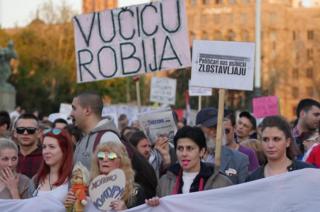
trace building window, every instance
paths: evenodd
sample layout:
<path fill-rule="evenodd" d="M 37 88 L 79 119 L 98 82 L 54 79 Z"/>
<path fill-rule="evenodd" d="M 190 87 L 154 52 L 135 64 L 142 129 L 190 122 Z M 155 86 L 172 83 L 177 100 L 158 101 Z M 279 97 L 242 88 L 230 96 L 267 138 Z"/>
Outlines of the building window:
<path fill-rule="evenodd" d="M 220 31 L 216 30 L 214 33 L 214 39 L 219 40 L 223 39 L 222 38 L 222 33 Z"/>
<path fill-rule="evenodd" d="M 194 32 L 190 32 L 190 36 L 189 36 L 191 43 L 192 43 L 195 38 L 196 40 L 196 34 Z"/>
<path fill-rule="evenodd" d="M 204 40 L 208 40 L 209 38 L 208 33 L 204 31 L 202 34 L 202 39 Z"/>
<path fill-rule="evenodd" d="M 313 72 L 313 68 L 309 67 L 311 68 L 307 68 L 306 73 L 306 77 L 310 79 L 313 79 L 314 75 Z"/>
<path fill-rule="evenodd" d="M 246 24 L 248 19 L 247 14 L 245 13 L 241 13 L 240 18 L 242 24 Z"/>
<path fill-rule="evenodd" d="M 205 5 L 209 3 L 209 0 L 202 0 L 202 3 Z"/>
<path fill-rule="evenodd" d="M 299 62 L 300 58 L 300 56 L 298 52 L 295 52 L 295 58 L 296 62 Z"/>
<path fill-rule="evenodd" d="M 292 78 L 296 80 L 300 79 L 299 78 L 299 72 L 298 68 L 294 68 L 292 74 Z"/>
<path fill-rule="evenodd" d="M 250 36 L 248 31 L 244 30 L 242 32 L 242 40 L 245 41 L 249 41 L 250 40 Z"/>
<path fill-rule="evenodd" d="M 296 40 L 296 32 L 294 30 L 292 33 L 292 39 L 295 40 Z"/>
<path fill-rule="evenodd" d="M 309 40 L 313 40 L 314 38 L 314 31 L 312 30 L 308 30 L 307 33 L 307 39 Z"/>
<path fill-rule="evenodd" d="M 313 97 L 314 93 L 314 91 L 313 87 L 310 86 L 306 88 L 307 95 L 311 97 Z"/>
<path fill-rule="evenodd" d="M 299 91 L 298 87 L 292 87 L 292 97 L 295 98 L 299 98 Z"/>
<path fill-rule="evenodd" d="M 307 59 L 309 60 L 313 60 L 313 49 L 307 49 Z"/>
<path fill-rule="evenodd" d="M 232 31 L 234 30 L 228 30 L 226 38 L 228 41 L 234 41 L 236 37 L 236 34 Z"/>
<path fill-rule="evenodd" d="M 213 18 L 215 23 L 219 23 L 220 21 L 220 14 L 214 14 Z"/>
<path fill-rule="evenodd" d="M 272 49 L 275 50 L 276 50 L 276 42 L 274 40 L 272 43 Z"/>

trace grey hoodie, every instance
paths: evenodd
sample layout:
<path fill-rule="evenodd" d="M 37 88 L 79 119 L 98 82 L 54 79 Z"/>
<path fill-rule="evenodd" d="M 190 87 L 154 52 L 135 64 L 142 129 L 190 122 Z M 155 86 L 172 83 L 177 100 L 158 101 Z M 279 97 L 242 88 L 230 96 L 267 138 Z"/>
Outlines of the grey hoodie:
<path fill-rule="evenodd" d="M 110 117 L 106 117 L 99 122 L 95 128 L 91 130 L 88 134 L 83 136 L 81 140 L 77 142 L 76 147 L 74 154 L 74 164 L 78 163 L 76 162 L 80 162 L 89 170 L 90 170 L 94 144 L 96 137 L 100 131 L 109 130 L 111 130 L 118 133 L 118 130 L 115 125 L 112 118 Z M 105 132 L 101 138 L 99 144 L 104 142 L 111 141 L 117 141 L 121 142 L 119 137 L 120 136 L 112 132 Z"/>

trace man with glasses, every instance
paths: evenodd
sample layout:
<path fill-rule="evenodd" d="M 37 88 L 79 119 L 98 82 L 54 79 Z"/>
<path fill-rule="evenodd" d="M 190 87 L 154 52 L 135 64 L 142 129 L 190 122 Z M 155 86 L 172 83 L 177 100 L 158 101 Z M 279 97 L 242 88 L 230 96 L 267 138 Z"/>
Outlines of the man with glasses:
<path fill-rule="evenodd" d="M 247 156 L 237 151 L 232 150 L 227 147 L 223 144 L 221 151 L 221 160 L 220 171 L 226 174 L 229 178 L 234 184 L 238 184 L 244 182 L 248 174 L 248 167 L 249 161 Z M 214 163 L 214 154 L 216 134 L 217 121 L 218 113 L 216 109 L 211 107 L 209 108 L 205 108 L 199 111 L 196 117 L 196 125 L 200 126 L 205 135 L 208 148 L 208 153 L 204 160 L 205 162 Z"/>
<path fill-rule="evenodd" d="M 256 154 L 253 150 L 242 145 L 236 142 L 235 137 L 235 117 L 233 112 L 231 111 L 225 111 L 224 125 L 226 140 L 226 146 L 233 150 L 238 151 L 248 156 L 249 160 L 249 164 L 248 168 L 249 172 L 251 172 L 258 168 L 259 164 Z"/>
<path fill-rule="evenodd" d="M 40 148 L 39 141 L 40 136 L 39 129 L 39 125 L 37 117 L 32 114 L 24 114 L 19 116 L 15 124 L 14 135 L 18 143 L 19 149 L 19 154 L 18 152 L 19 159 L 17 168 L 17 172 L 21 173 L 31 178 L 36 174 L 43 160 L 41 146 Z"/>

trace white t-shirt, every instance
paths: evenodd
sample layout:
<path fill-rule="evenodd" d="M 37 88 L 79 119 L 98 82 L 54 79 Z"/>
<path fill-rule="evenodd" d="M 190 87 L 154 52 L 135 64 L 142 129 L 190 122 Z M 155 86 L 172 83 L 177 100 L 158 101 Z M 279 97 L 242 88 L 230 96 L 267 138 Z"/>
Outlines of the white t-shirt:
<path fill-rule="evenodd" d="M 198 172 L 183 172 L 183 177 L 182 175 L 183 182 L 182 193 L 188 193 L 190 192 L 190 188 L 195 178 L 198 174 Z"/>
<path fill-rule="evenodd" d="M 58 200 L 63 203 L 66 196 L 67 196 L 68 190 L 68 182 L 65 183 L 57 187 L 52 190 L 48 191 L 42 191 L 38 190 L 36 196 L 43 196 L 50 195 L 51 198 L 56 198 L 54 199 Z"/>

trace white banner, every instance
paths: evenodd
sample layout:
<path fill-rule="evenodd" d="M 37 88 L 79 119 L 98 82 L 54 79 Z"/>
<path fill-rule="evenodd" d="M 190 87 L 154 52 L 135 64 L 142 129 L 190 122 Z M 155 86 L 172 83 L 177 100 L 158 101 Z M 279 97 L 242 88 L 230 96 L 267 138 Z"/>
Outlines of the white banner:
<path fill-rule="evenodd" d="M 160 205 L 157 207 L 150 207 L 145 204 L 125 211 L 128 212 L 193 212 L 197 211 L 202 212 L 210 212 L 214 211 L 221 212 L 289 212 L 315 212 L 319 211 L 320 205 L 320 173 L 320 169 L 303 169 L 276 176 L 270 177 L 255 181 L 232 186 L 224 188 L 198 192 L 188 194 L 174 195 L 168 196 L 160 199 Z M 23 200 L 0 200 L 0 211 L 11 212 L 25 211 L 50 212 L 59 212 L 65 211 L 63 204 L 54 198 L 39 197 Z M 85 211 L 92 212 L 98 211 L 90 201 Z"/>
<path fill-rule="evenodd" d="M 169 104 L 173 105 L 175 104 L 176 96 L 176 79 L 165 78 L 163 77 L 161 78 L 153 77 L 151 81 L 150 101 L 157 102 L 170 105 Z"/>
<path fill-rule="evenodd" d="M 254 60 L 255 44 L 246 42 L 236 42 L 214 41 L 209 41 L 195 40 L 193 43 L 193 56 L 192 63 L 191 86 L 197 86 L 215 88 L 220 88 L 240 90 L 253 90 L 254 65 Z"/>
<path fill-rule="evenodd" d="M 75 47 L 77 66 L 77 82 L 85 82 L 129 76 L 162 70 L 164 70 L 187 67 L 191 65 L 190 49 L 184 0 L 163 0 L 156 2 L 121 8 L 76 16 L 73 21 L 75 36 Z"/>
<path fill-rule="evenodd" d="M 125 211 L 129 212 L 197 212 L 246 212 L 314 212 L 319 211 L 320 205 L 320 174 L 320 169 L 304 169 L 284 174 L 255 181 L 218 189 L 187 194 L 168 196 L 160 199 L 160 206 L 152 208 L 146 205 L 141 206 Z"/>

